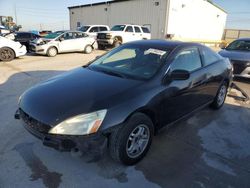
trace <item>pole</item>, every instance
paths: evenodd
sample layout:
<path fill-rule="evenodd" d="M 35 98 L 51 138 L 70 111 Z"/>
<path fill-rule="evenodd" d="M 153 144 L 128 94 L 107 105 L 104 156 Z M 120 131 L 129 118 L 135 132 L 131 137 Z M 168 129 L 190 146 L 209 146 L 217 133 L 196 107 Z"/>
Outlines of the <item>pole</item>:
<path fill-rule="evenodd" d="M 15 2 L 14 6 L 15 16 L 15 20 L 17 26 L 18 24 L 17 17 L 16 4 Z"/>

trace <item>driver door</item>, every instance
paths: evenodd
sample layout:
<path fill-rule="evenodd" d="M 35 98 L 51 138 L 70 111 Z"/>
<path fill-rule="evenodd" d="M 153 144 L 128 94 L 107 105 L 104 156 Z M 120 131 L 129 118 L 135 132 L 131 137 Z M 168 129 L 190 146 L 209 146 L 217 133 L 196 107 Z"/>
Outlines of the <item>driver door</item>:
<path fill-rule="evenodd" d="M 203 90 L 206 78 L 206 74 L 202 68 L 202 62 L 200 54 L 198 47 L 189 47 L 182 50 L 177 53 L 170 66 L 170 68 L 167 74 L 170 75 L 172 71 L 177 70 L 185 70 L 190 73 L 190 77 L 185 80 L 172 80 L 166 85 L 166 89 L 164 90 L 162 98 L 161 109 L 162 125 L 165 125 L 175 121 L 184 116 L 190 113 L 202 105 L 203 105 L 206 100 L 206 96 L 203 96 L 201 91 Z"/>
<path fill-rule="evenodd" d="M 123 43 L 130 42 L 130 41 L 134 41 L 136 37 L 135 36 L 134 28 L 131 26 L 127 26 L 125 29 L 123 40 Z"/>
<path fill-rule="evenodd" d="M 73 32 L 66 32 L 68 33 L 64 33 L 59 39 L 59 51 L 62 52 L 69 52 L 76 51 L 77 49 L 77 45 L 75 43 L 75 37 Z"/>

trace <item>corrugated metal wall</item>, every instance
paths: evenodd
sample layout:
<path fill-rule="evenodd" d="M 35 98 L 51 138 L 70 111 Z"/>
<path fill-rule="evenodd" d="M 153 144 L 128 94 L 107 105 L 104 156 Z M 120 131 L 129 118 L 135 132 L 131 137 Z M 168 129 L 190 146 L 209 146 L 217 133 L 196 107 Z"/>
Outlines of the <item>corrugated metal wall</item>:
<path fill-rule="evenodd" d="M 102 24 L 112 26 L 116 24 L 123 24 L 128 23 L 142 25 L 147 25 L 151 28 L 152 38 L 164 38 L 166 28 L 167 4 L 168 0 L 132 0 L 128 1 L 124 1 L 115 3 L 98 5 L 94 6 L 90 6 L 70 9 L 70 29 L 77 29 L 77 22 L 81 22 L 81 25 L 94 24 Z"/>
<path fill-rule="evenodd" d="M 223 39 L 227 42 L 229 43 L 239 38 L 250 38 L 250 30 L 245 30 L 229 29 L 225 29 L 224 34 L 224 35 Z"/>

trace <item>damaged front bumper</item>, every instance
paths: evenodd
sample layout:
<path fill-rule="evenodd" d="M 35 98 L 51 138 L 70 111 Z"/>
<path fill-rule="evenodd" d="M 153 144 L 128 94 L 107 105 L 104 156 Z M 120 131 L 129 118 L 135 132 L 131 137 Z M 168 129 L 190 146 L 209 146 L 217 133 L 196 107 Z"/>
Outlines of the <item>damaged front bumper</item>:
<path fill-rule="evenodd" d="M 18 109 L 15 114 L 15 119 L 21 119 L 26 130 L 27 130 L 36 137 L 42 140 L 43 145 L 53 148 L 60 151 L 78 151 L 78 150 L 84 153 L 88 153 L 96 155 L 102 155 L 107 145 L 107 137 L 101 133 L 99 133 L 88 135 L 79 136 L 69 135 L 61 135 L 49 134 L 47 130 L 49 130 L 45 126 L 49 126 L 41 123 L 29 116 L 24 112 L 22 110 Z M 38 127 L 40 126 L 44 126 L 44 127 Z"/>

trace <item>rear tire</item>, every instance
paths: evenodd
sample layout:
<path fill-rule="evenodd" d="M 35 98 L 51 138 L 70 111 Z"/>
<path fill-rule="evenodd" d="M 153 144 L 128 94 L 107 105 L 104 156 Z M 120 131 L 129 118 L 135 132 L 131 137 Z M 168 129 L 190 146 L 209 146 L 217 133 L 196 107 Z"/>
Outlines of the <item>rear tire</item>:
<path fill-rule="evenodd" d="M 110 154 L 113 159 L 118 162 L 120 162 L 126 165 L 132 165 L 136 163 L 142 159 L 146 154 L 150 147 L 152 140 L 154 129 L 153 124 L 150 118 L 144 114 L 140 113 L 135 113 L 137 114 L 132 115 L 125 124 L 121 127 L 116 129 L 111 135 L 109 139 L 109 148 Z"/>
<path fill-rule="evenodd" d="M 51 57 L 55 57 L 56 56 L 58 52 L 56 48 L 54 47 L 50 47 L 47 51 L 47 56 Z"/>
<path fill-rule="evenodd" d="M 0 60 L 3 61 L 10 61 L 14 59 L 15 57 L 15 53 L 12 49 L 5 47 L 4 47 L 0 49 Z"/>
<path fill-rule="evenodd" d="M 215 98 L 214 99 L 214 100 L 210 107 L 214 109 L 220 109 L 223 105 L 225 101 L 227 95 L 228 85 L 226 82 L 223 82 L 223 83 L 220 87 Z"/>

